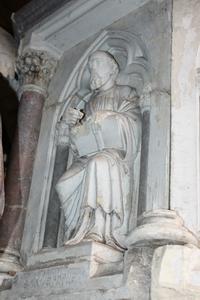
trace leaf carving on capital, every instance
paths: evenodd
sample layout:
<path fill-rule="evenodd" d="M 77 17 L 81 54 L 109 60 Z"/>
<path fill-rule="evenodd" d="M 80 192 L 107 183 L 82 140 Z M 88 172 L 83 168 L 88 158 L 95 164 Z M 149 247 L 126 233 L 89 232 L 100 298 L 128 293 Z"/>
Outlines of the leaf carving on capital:
<path fill-rule="evenodd" d="M 50 81 L 55 71 L 57 63 L 55 59 L 51 57 L 48 53 L 44 51 L 34 50 L 28 50 L 18 57 L 16 64 L 18 72 L 20 84 L 21 85 L 31 84 L 39 86 L 43 88 L 47 88 Z"/>

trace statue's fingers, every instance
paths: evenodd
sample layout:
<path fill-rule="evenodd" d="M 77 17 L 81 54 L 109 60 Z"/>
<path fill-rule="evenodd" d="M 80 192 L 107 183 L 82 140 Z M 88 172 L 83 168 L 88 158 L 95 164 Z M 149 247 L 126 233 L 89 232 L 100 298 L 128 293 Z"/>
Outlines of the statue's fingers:
<path fill-rule="evenodd" d="M 73 116 L 72 120 L 76 122 L 77 120 L 78 122 L 79 117 L 77 116 Z"/>
<path fill-rule="evenodd" d="M 83 112 L 79 111 L 79 117 L 80 119 L 83 118 L 84 114 Z"/>
<path fill-rule="evenodd" d="M 72 124 L 75 125 L 77 121 L 77 118 L 72 118 L 71 121 Z"/>
<path fill-rule="evenodd" d="M 79 110 L 77 109 L 72 109 L 74 110 L 70 110 L 70 112 L 71 114 L 76 116 L 80 118 L 82 118 L 84 114 Z"/>
<path fill-rule="evenodd" d="M 78 119 L 79 118 L 83 115 L 82 114 L 80 111 L 76 110 L 74 113 L 74 117 L 75 115 Z"/>

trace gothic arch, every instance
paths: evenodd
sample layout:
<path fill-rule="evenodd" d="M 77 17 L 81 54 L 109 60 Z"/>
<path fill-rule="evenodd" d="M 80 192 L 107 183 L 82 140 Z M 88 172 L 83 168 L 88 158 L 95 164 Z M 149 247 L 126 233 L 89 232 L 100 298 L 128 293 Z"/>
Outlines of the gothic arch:
<path fill-rule="evenodd" d="M 144 86 L 148 82 L 150 74 L 149 60 L 146 47 L 142 40 L 137 36 L 131 33 L 124 31 L 103 31 L 100 35 L 91 45 L 82 56 L 79 60 L 66 83 L 61 95 L 60 100 L 62 104 L 58 119 L 59 120 L 66 108 L 73 103 L 73 107 L 79 104 L 82 99 L 86 98 L 89 93 L 89 73 L 87 65 L 89 55 L 97 50 L 102 50 L 107 51 L 113 55 L 119 64 L 121 71 L 117 80 L 118 84 L 125 84 L 135 88 L 140 96 Z"/>

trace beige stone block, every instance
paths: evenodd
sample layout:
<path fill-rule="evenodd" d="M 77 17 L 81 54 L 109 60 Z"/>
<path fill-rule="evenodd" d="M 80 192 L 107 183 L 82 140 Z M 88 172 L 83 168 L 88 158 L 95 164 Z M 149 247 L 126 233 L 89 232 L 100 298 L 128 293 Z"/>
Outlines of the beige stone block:
<path fill-rule="evenodd" d="M 179 245 L 167 245 L 156 249 L 153 257 L 152 266 L 152 273 L 151 294 L 152 300 L 166 300 L 170 299 L 183 300 L 200 300 L 200 249 L 189 245 L 185 246 Z"/>

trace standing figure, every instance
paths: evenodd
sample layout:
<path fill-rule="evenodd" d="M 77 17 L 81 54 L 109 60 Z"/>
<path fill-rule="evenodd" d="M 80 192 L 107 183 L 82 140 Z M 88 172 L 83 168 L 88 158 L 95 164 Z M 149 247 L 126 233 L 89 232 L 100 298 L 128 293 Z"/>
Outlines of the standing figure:
<path fill-rule="evenodd" d="M 96 51 L 89 58 L 88 63 L 90 74 L 90 86 L 92 94 L 84 109 L 85 115 L 80 125 L 79 120 L 83 117 L 81 112 L 72 108 L 65 111 L 65 118 L 68 123 L 71 130 L 71 146 L 74 152 L 74 159 L 72 164 L 59 180 L 56 187 L 64 211 L 65 219 L 65 245 L 77 244 L 83 240 L 94 240 L 111 246 L 120 250 L 124 250 L 126 246 L 123 241 L 123 237 L 127 235 L 131 229 L 132 213 L 134 207 L 137 203 L 135 188 L 136 184 L 139 180 L 134 173 L 134 165 L 140 153 L 141 135 L 141 116 L 138 101 L 138 97 L 135 90 L 128 86 L 121 86 L 116 84 L 116 80 L 119 73 L 119 68 L 118 64 L 112 55 L 105 51 Z"/>

